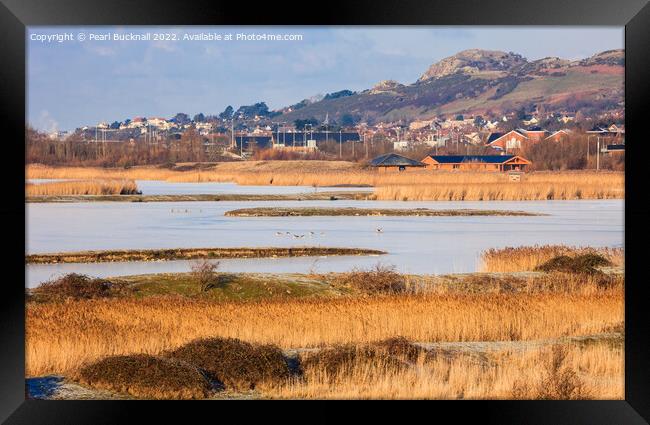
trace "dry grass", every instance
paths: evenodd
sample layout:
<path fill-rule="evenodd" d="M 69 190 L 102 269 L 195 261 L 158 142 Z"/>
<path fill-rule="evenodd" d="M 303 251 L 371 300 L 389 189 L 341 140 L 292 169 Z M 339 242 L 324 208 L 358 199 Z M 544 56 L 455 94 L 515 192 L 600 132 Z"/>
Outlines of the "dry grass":
<path fill-rule="evenodd" d="M 92 179 L 113 178 L 174 181 L 179 182 L 233 182 L 243 185 L 300 185 L 309 186 L 370 185 L 376 187 L 372 198 L 382 200 L 535 200 L 558 199 L 607 199 L 624 197 L 624 172 L 542 172 L 526 174 L 520 182 L 510 182 L 506 174 L 481 172 L 452 172 L 425 170 L 400 173 L 382 173 L 363 168 L 356 164 L 344 162 L 314 161 L 248 161 L 236 163 L 221 163 L 208 169 L 194 169 L 187 171 L 148 167 L 134 167 L 130 169 L 111 169 L 68 167 L 57 168 L 40 165 L 27 165 L 27 178 L 63 178 Z"/>
<path fill-rule="evenodd" d="M 302 378 L 267 389 L 264 394 L 271 398 L 354 399 L 540 399 L 548 398 L 571 399 L 593 398 L 598 399 L 622 399 L 624 395 L 624 367 L 622 346 L 613 347 L 602 344 L 593 344 L 585 347 L 570 345 L 562 349 L 547 347 L 524 350 L 507 350 L 484 353 L 462 352 L 420 356 L 414 363 L 413 367 L 403 367 L 390 357 L 372 358 L 361 356 L 351 357 L 345 366 L 332 373 L 327 369 L 327 363 L 308 362 Z"/>
<path fill-rule="evenodd" d="M 45 196 L 68 195 L 130 195 L 139 193 L 136 183 L 132 180 L 118 179 L 114 180 L 71 181 L 59 182 L 54 182 L 35 184 L 26 184 L 25 188 L 26 196 Z"/>
<path fill-rule="evenodd" d="M 68 372 L 86 362 L 112 355 L 144 353 L 154 355 L 177 348 L 197 338 L 228 337 L 261 344 L 275 344 L 282 348 L 331 346 L 335 344 L 366 343 L 401 335 L 412 341 L 488 341 L 545 339 L 569 335 L 588 335 L 607 331 L 623 322 L 623 292 L 619 286 L 587 294 L 563 293 L 507 293 L 398 295 L 309 299 L 268 300 L 251 302 L 217 302 L 179 297 L 149 297 L 142 299 L 121 298 L 77 301 L 65 303 L 28 303 L 26 318 L 26 375 L 31 376 Z"/>
<path fill-rule="evenodd" d="M 509 247 L 497 249 L 492 249 L 485 251 L 482 255 L 482 270 L 486 272 L 506 272 L 531 271 L 536 269 L 543 264 L 557 257 L 566 256 L 573 258 L 578 256 L 589 255 L 600 255 L 617 267 L 623 267 L 624 263 L 624 250 L 621 248 L 608 248 L 574 247 L 562 245 L 544 245 L 542 246 L 518 247 Z"/>

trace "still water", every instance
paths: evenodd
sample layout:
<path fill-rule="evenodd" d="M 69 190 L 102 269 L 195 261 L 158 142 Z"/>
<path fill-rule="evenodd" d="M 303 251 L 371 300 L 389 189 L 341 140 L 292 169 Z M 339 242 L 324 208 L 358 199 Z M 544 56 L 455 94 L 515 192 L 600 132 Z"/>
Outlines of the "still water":
<path fill-rule="evenodd" d="M 110 249 L 142 249 L 188 247 L 318 246 L 371 248 L 387 251 L 387 255 L 368 257 L 349 257 L 222 260 L 220 270 L 255 272 L 310 272 L 346 271 L 356 266 L 369 267 L 379 262 L 395 265 L 400 271 L 410 273 L 455 273 L 477 271 L 481 250 L 497 247 L 542 244 L 560 244 L 621 247 L 624 239 L 624 200 L 452 202 L 338 201 L 121 203 L 115 202 L 62 203 L 27 203 L 26 254 L 71 251 Z M 224 217 L 224 211 L 262 206 L 305 207 L 309 206 L 398 208 L 421 207 L 440 209 L 465 208 L 519 210 L 549 214 L 548 216 L 516 217 L 292 217 L 257 218 Z M 77 272 L 101 277 L 160 272 L 184 272 L 189 270 L 189 262 L 185 261 L 152 262 L 40 265 L 29 265 L 26 269 L 26 286 L 32 287 L 45 280 L 64 273 Z M 276 232 L 306 235 L 298 239 L 286 234 L 278 236 Z M 239 194 L 251 187 L 239 187 Z M 266 191 L 279 189 L 265 186 Z"/>

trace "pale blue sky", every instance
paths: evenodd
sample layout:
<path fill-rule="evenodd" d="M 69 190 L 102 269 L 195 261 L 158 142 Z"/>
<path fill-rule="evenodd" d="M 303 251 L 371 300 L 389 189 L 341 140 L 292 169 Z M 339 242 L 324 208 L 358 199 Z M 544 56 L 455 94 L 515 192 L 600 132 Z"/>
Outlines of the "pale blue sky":
<path fill-rule="evenodd" d="M 179 112 L 217 114 L 228 105 L 235 107 L 265 101 L 271 109 L 287 106 L 308 97 L 344 89 L 361 90 L 371 87 L 380 80 L 393 79 L 406 84 L 414 82 L 434 62 L 465 49 L 473 48 L 512 51 L 532 60 L 550 56 L 572 59 L 584 58 L 601 51 L 624 47 L 624 29 L 620 27 L 29 27 L 27 36 L 28 56 L 27 71 L 28 123 L 42 130 L 68 130 L 102 121 L 119 121 L 136 116 L 160 116 L 168 118 Z M 81 31 L 88 37 L 90 33 L 173 33 L 177 35 L 211 32 L 222 34 L 252 33 L 302 34 L 302 41 L 93 41 L 76 39 Z M 47 43 L 30 39 L 36 35 L 49 35 L 70 32 L 76 37 L 73 41 Z"/>

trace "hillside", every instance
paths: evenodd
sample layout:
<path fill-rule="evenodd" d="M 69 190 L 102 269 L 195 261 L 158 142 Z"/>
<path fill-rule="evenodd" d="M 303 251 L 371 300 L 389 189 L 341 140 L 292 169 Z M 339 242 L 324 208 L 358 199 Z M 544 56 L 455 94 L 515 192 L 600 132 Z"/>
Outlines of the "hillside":
<path fill-rule="evenodd" d="M 504 113 L 540 105 L 548 112 L 576 111 L 581 110 L 596 113 L 611 109 L 622 109 L 623 101 L 624 50 L 604 51 L 586 59 L 574 61 L 553 57 L 529 61 L 517 53 L 472 49 L 460 52 L 431 65 L 415 83 L 401 84 L 395 81 L 382 81 L 372 88 L 356 93 L 345 90 L 321 99 L 305 100 L 291 107 L 281 110 L 286 121 L 314 118 L 322 121 L 327 113 L 331 119 L 338 121 L 346 114 L 351 115 L 355 120 L 370 121 L 385 121 L 425 119 L 447 114 L 477 114 L 497 116 Z"/>

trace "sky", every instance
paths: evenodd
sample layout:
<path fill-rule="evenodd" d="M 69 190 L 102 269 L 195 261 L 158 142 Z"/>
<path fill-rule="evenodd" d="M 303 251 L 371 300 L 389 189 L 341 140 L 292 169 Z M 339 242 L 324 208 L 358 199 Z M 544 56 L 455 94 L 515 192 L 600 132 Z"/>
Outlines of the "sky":
<path fill-rule="evenodd" d="M 569 59 L 581 59 L 605 50 L 624 48 L 624 27 L 266 27 L 104 27 L 29 27 L 27 33 L 27 122 L 42 131 L 69 130 L 102 122 L 122 121 L 137 116 L 170 118 L 180 111 L 192 115 L 202 112 L 207 115 L 221 113 L 229 104 L 235 108 L 263 101 L 272 109 L 292 105 L 303 99 L 345 89 L 358 91 L 370 88 L 380 81 L 392 79 L 404 84 L 414 83 L 431 64 L 465 49 L 476 48 L 519 53 L 530 60 L 553 56 Z M 264 35 L 299 36 L 292 40 L 237 40 L 237 34 L 260 37 Z M 131 34 L 150 35 L 151 40 L 126 40 Z"/>

